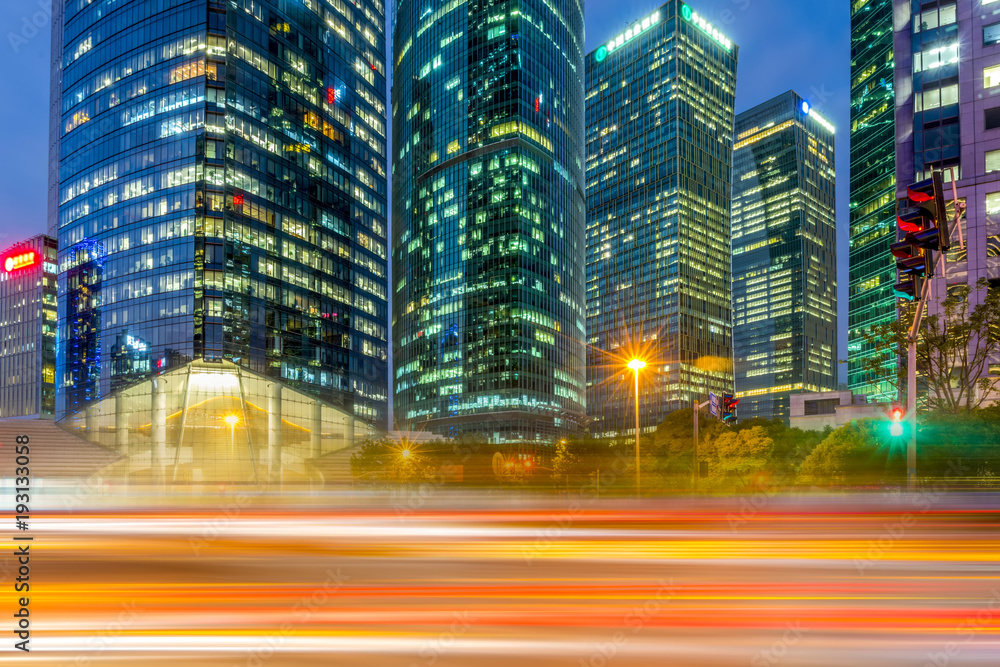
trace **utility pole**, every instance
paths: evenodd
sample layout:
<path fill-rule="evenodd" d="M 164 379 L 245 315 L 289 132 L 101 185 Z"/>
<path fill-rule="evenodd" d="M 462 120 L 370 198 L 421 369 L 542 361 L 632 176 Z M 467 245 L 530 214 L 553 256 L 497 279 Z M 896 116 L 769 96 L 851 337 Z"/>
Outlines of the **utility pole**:
<path fill-rule="evenodd" d="M 697 483 L 699 472 L 699 461 L 698 457 L 699 441 L 699 403 L 696 398 L 693 403 L 693 432 L 694 436 L 693 447 L 693 459 L 692 482 L 692 488 L 693 492 L 697 492 Z"/>

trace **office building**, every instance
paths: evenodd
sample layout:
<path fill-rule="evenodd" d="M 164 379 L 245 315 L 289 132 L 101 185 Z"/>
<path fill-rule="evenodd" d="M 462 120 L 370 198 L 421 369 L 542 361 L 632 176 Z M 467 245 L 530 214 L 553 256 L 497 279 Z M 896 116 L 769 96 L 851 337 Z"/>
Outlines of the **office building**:
<path fill-rule="evenodd" d="M 836 210 L 834 127 L 807 101 L 791 90 L 738 115 L 735 122 L 732 210 L 733 332 L 735 384 L 739 419 L 761 418 L 788 421 L 790 394 L 832 391 L 838 388 Z"/>
<path fill-rule="evenodd" d="M 586 57 L 587 103 L 587 258 L 588 402 L 592 434 L 602 437 L 635 434 L 633 374 L 624 366 L 632 356 L 642 356 L 648 364 L 640 373 L 641 430 L 653 429 L 672 411 L 732 389 L 730 242 L 730 201 L 734 111 L 738 47 L 689 4 L 671 1 L 624 27 Z"/>
<path fill-rule="evenodd" d="M 455 436 L 471 432 L 495 442 L 547 442 L 580 429 L 584 420 L 585 378 L 583 127 L 583 2 L 489 2 L 456 0 L 437 5 L 397 2 L 393 88 L 393 320 L 396 428 Z"/>
<path fill-rule="evenodd" d="M 340 437 L 350 438 L 354 422 L 378 428 L 387 425 L 387 214 L 384 8 L 380 1 L 291 3 L 278 0 L 252 2 L 190 1 L 91 3 L 72 0 L 62 11 L 61 115 L 59 157 L 60 336 L 57 357 L 57 415 L 101 440 L 125 432 L 128 446 L 157 462 L 150 474 L 161 479 L 164 437 L 180 451 L 171 475 L 263 480 L 263 460 L 272 476 L 286 470 L 273 465 L 272 453 L 301 438 L 328 447 L 329 415 L 338 415 Z M 197 462 L 206 451 L 223 455 L 214 429 L 224 416 L 245 459 L 230 470 Z M 291 404 L 311 405 L 292 429 Z M 279 405 L 278 422 L 267 425 L 272 406 Z M 129 418 L 115 400 L 135 411 Z"/>
<path fill-rule="evenodd" d="M 0 419 L 29 417 L 52 419 L 55 405 L 55 375 L 57 256 L 56 239 L 45 235 L 39 235 L 5 249 L 0 255 Z"/>
<path fill-rule="evenodd" d="M 989 281 L 992 289 L 1000 289 L 1000 4 L 963 0 L 956 3 L 896 3 L 896 170 L 897 196 L 905 198 L 907 185 L 929 178 L 933 171 L 942 171 L 949 218 L 953 215 L 952 187 L 967 207 L 961 225 L 962 248 L 958 234 L 953 232 L 951 251 L 946 254 L 946 278 L 937 271 L 931 285 L 930 312 L 940 311 L 940 303 L 952 287 L 963 284 L 974 285 L 981 279 Z M 990 374 L 1000 373 L 1000 364 L 990 363 Z"/>
<path fill-rule="evenodd" d="M 896 318 L 896 300 L 892 292 L 896 280 L 895 265 L 889 254 L 889 246 L 895 242 L 895 216 L 896 210 L 894 89 L 893 0 L 869 0 L 865 2 L 853 2 L 851 9 L 851 118 L 850 141 L 850 221 L 848 333 L 848 385 L 856 392 L 869 395 L 873 401 L 896 400 L 891 386 L 879 382 L 865 371 L 863 364 L 877 352 L 863 339 L 862 330 L 892 321 Z"/>

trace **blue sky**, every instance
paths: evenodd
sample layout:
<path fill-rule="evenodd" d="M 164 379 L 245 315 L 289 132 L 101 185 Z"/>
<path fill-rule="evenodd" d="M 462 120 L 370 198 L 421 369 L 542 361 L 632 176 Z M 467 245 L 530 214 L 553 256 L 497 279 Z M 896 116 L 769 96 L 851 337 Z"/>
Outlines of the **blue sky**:
<path fill-rule="evenodd" d="M 847 251 L 849 154 L 849 85 L 850 35 L 849 2 L 772 0 L 689 0 L 693 7 L 741 47 L 737 91 L 737 113 L 793 88 L 837 126 L 838 221 L 839 225 L 840 358 L 846 358 Z M 4 0 L 0 5 L 0 61 L 5 99 L 0 105 L 0 128 L 4 128 L 0 166 L 0 248 L 45 229 L 47 177 L 49 37 L 50 23 L 44 9 L 48 0 Z M 645 16 L 663 3 L 644 0 L 599 0 L 585 3 L 587 51 L 594 49 L 634 19 Z"/>

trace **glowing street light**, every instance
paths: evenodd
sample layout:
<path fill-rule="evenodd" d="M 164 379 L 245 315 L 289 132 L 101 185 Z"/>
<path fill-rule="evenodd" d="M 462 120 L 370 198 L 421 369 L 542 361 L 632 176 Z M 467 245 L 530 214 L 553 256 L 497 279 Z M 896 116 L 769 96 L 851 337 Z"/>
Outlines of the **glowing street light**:
<path fill-rule="evenodd" d="M 224 417 L 225 423 L 230 426 L 231 430 L 231 449 L 234 449 L 235 445 L 235 427 L 240 421 L 238 416 L 234 414 L 230 414 Z"/>
<path fill-rule="evenodd" d="M 403 458 L 409 458 L 411 455 L 411 451 L 408 449 L 405 449 L 401 450 L 400 455 Z"/>
<path fill-rule="evenodd" d="M 646 362 L 638 358 L 634 358 L 628 362 L 627 367 L 634 372 L 634 377 L 635 419 L 635 445 L 636 467 L 636 491 L 637 497 L 641 497 L 640 464 L 640 428 L 639 405 L 639 371 L 646 367 Z"/>

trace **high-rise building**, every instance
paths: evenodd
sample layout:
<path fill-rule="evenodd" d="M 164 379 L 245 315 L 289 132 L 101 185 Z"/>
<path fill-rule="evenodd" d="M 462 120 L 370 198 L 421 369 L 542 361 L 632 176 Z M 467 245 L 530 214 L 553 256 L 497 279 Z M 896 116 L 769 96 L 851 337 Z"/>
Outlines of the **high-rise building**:
<path fill-rule="evenodd" d="M 433 6 L 411 2 L 398 2 L 394 32 L 393 121 L 393 314 L 395 418 L 399 428 L 453 435 L 476 433 L 497 442 L 546 441 L 579 429 L 584 418 L 585 378 L 583 127 L 583 2 L 456 0 Z"/>
<path fill-rule="evenodd" d="M 946 279 L 937 271 L 931 287 L 931 309 L 935 311 L 952 286 L 965 284 L 974 285 L 981 279 L 988 280 L 992 289 L 1000 289 L 1000 5 L 961 0 L 956 3 L 922 3 L 896 2 L 895 46 L 896 52 L 896 196 L 904 198 L 908 185 L 929 178 L 933 171 L 942 171 L 949 218 L 953 214 L 952 185 L 967 208 L 961 224 L 962 250 L 958 234 L 952 234 L 952 249 L 946 255 Z M 992 372 L 1000 374 L 1000 365 L 992 364 Z M 884 261 L 893 262 L 886 249 Z M 897 237 L 894 224 L 892 242 Z"/>
<path fill-rule="evenodd" d="M 587 258 L 588 402 L 593 434 L 604 437 L 634 433 L 632 374 L 624 366 L 632 355 L 643 355 L 649 364 L 640 374 L 643 430 L 654 428 L 669 412 L 732 388 L 730 248 L 730 201 L 734 111 L 738 47 L 687 3 L 671 0 L 650 14 L 636 20 L 587 56 Z"/>
<path fill-rule="evenodd" d="M 877 352 L 863 340 L 862 330 L 896 319 L 896 300 L 893 295 L 896 273 L 888 248 L 895 240 L 896 187 L 895 164 L 893 0 L 870 0 L 852 3 L 851 22 L 850 226 L 848 332 L 848 384 L 856 393 L 867 394 L 874 400 L 895 400 L 895 395 L 889 386 L 873 380 L 864 369 L 864 362 Z"/>
<path fill-rule="evenodd" d="M 59 174 L 60 162 L 59 153 L 62 119 L 62 82 L 63 16 L 65 8 L 65 0 L 51 0 L 50 67 L 49 130 L 48 168 L 47 219 L 47 234 L 56 239 L 58 235 L 59 188 Z"/>
<path fill-rule="evenodd" d="M 53 418 L 55 403 L 56 298 L 57 282 L 57 250 L 55 238 L 40 235 L 9 247 L 0 254 L 0 419 L 19 417 Z"/>
<path fill-rule="evenodd" d="M 732 208 L 733 334 L 735 385 L 739 418 L 789 419 L 790 394 L 833 391 L 838 388 L 836 213 L 834 127 L 802 97 L 790 91 L 737 115 L 735 125 Z"/>
<path fill-rule="evenodd" d="M 282 0 L 176 0 L 99 3 L 70 0 L 62 13 L 61 119 L 59 157 L 60 335 L 57 364 L 57 414 L 108 413 L 109 398 L 136 383 L 160 391 L 155 377 L 191 362 L 194 369 L 223 368 L 234 378 L 209 385 L 233 388 L 237 379 L 252 377 L 270 392 L 281 389 L 377 427 L 387 425 L 387 282 L 385 18 L 381 0 L 286 2 Z M 240 423 L 258 421 L 253 408 L 266 401 L 240 384 Z M 250 422 L 244 435 L 258 444 L 268 439 L 266 426 Z M 87 428 L 103 428 L 89 415 Z M 186 385 L 189 398 L 199 382 Z"/>

